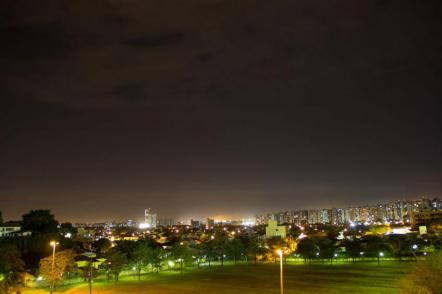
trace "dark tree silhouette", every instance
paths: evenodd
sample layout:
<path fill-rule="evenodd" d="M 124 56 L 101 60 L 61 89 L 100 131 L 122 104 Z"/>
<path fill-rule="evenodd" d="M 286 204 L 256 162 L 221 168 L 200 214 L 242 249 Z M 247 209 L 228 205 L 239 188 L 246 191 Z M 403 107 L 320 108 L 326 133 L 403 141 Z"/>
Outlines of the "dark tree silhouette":
<path fill-rule="evenodd" d="M 58 233 L 58 221 L 56 221 L 53 214 L 51 214 L 50 210 L 31 210 L 30 212 L 22 216 L 22 231 L 30 231 L 34 234 L 54 234 Z"/>

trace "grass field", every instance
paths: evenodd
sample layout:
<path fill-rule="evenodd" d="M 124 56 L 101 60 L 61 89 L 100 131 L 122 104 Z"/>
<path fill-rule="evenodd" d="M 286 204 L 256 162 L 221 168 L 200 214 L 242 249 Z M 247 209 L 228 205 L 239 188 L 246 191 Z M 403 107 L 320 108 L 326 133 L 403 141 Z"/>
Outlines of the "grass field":
<path fill-rule="evenodd" d="M 196 294 L 209 293 L 213 294 L 224 293 L 232 294 L 271 293 L 279 293 L 279 266 L 272 264 L 261 264 L 259 265 L 249 265 L 227 266 L 223 268 L 217 268 L 194 270 L 185 270 L 182 274 L 178 271 L 164 271 L 157 275 L 143 275 L 141 282 L 134 277 L 124 277 L 118 282 L 94 282 L 93 293 L 97 294 L 134 293 L 169 294 Z M 285 294 L 294 293 L 399 293 L 400 279 L 412 269 L 412 265 L 395 262 L 389 262 L 379 266 L 372 263 L 357 264 L 317 265 L 285 265 L 284 269 L 285 279 Z M 57 291 L 56 293 L 73 294 L 85 294 L 90 292 L 86 284 L 76 285 L 76 286 Z M 43 290 L 29 290 L 22 292 L 26 294 L 39 294 L 48 293 L 47 289 Z"/>

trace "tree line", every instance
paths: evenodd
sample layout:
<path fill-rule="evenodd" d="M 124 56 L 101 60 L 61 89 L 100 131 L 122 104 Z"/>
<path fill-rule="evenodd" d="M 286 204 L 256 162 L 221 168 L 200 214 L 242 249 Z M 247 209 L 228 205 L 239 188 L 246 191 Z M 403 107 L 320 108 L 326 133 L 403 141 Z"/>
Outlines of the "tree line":
<path fill-rule="evenodd" d="M 122 272 L 127 271 L 141 280 L 143 274 L 158 274 L 162 270 L 182 270 L 187 267 L 193 267 L 197 269 L 201 267 L 224 266 L 226 260 L 233 264 L 240 262 L 256 263 L 261 262 L 276 262 L 278 257 L 275 250 L 279 249 L 283 251 L 285 261 L 292 259 L 301 259 L 307 264 L 314 262 L 329 263 L 345 259 L 355 262 L 369 258 L 379 262 L 386 257 L 416 261 L 418 257 L 441 248 L 441 238 L 428 236 L 424 238 L 413 235 L 358 235 L 349 230 L 343 239 L 339 237 L 340 228 L 331 226 L 319 228 L 308 228 L 304 231 L 308 237 L 302 236 L 300 228 L 293 226 L 289 228 L 287 238 L 274 237 L 265 239 L 262 227 L 240 231 L 230 228 L 226 229 L 221 227 L 192 236 L 166 229 L 161 233 L 163 240 L 150 235 L 141 238 L 137 241 L 123 241 L 112 242 L 106 238 L 99 239 L 91 244 L 87 244 L 65 237 L 68 233 L 75 236 L 76 230 L 69 223 L 59 224 L 50 212 L 39 210 L 23 215 L 22 228 L 31 231 L 33 235 L 0 239 L 0 273 L 1 293 L 8 293 L 14 289 L 19 288 L 21 283 L 21 273 L 28 271 L 41 278 L 47 286 L 55 287 L 64 282 L 68 282 L 78 278 L 90 283 L 99 276 L 117 282 Z M 52 240 L 58 241 L 54 257 L 49 244 Z"/>

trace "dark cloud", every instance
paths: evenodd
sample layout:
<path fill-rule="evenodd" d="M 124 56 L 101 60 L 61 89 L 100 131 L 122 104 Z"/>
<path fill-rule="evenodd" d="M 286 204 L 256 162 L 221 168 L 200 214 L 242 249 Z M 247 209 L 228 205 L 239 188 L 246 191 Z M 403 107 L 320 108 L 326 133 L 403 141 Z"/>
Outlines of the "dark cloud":
<path fill-rule="evenodd" d="M 119 99 L 126 101 L 136 101 L 146 99 L 147 97 L 145 89 L 145 85 L 141 83 L 137 83 L 131 82 L 132 83 L 123 84 L 116 87 L 115 88 L 112 95 L 116 95 Z"/>
<path fill-rule="evenodd" d="M 151 35 L 146 35 L 129 39 L 122 41 L 122 44 L 135 48 L 139 49 L 161 47 L 172 43 L 181 41 L 184 37 L 184 34 L 181 32 L 174 32 L 170 33 Z"/>
<path fill-rule="evenodd" d="M 199 62 L 203 63 L 207 62 L 213 58 L 212 54 L 205 52 L 203 53 L 199 53 L 201 54 L 196 55 L 196 60 Z"/>
<path fill-rule="evenodd" d="M 70 1 L 46 0 L 44 7 L 33 0 L 0 1 L 0 77 L 2 81 L 0 106 L 1 186 L 8 190 L 1 205 L 18 215 L 40 200 L 44 203 L 66 202 L 50 206 L 63 216 L 90 217 L 80 204 L 90 202 L 92 206 L 107 203 L 99 218 L 109 218 L 105 210 L 126 217 L 143 206 L 152 206 L 162 214 L 181 214 L 219 207 L 234 211 L 247 207 L 258 210 L 314 206 L 326 202 L 332 205 L 365 203 L 377 200 L 426 194 L 430 196 L 440 196 L 442 167 L 441 109 L 442 35 L 441 1 L 385 0 L 354 1 L 284 0 L 279 1 L 253 0 L 137 1 Z M 12 195 L 30 206 L 12 201 Z M 75 207 L 70 215 L 65 204 Z"/>
<path fill-rule="evenodd" d="M 69 38 L 59 24 L 55 23 L 48 24 L 50 25 L 40 27 L 28 26 L 12 26 L 0 27 L 0 39 L 2 44 L 0 47 L 0 54 L 9 58 L 20 59 L 52 58 L 65 56 L 70 48 Z"/>

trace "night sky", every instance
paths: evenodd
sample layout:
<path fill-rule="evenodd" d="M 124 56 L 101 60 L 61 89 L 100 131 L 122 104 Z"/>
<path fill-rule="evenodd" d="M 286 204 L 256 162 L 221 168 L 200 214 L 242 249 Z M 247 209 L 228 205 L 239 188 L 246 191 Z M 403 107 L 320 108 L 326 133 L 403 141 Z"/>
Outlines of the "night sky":
<path fill-rule="evenodd" d="M 59 220 L 82 221 L 141 219 L 144 208 L 150 207 L 164 217 L 186 218 L 219 215 L 238 216 L 289 209 L 369 204 L 404 198 L 442 196 L 442 1 L 369 0 L 253 0 L 45 1 L 12 0 L 0 2 L 0 207 L 6 219 L 17 219 L 30 209 L 50 208 Z"/>

